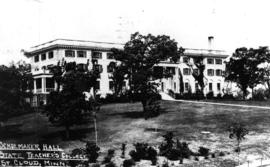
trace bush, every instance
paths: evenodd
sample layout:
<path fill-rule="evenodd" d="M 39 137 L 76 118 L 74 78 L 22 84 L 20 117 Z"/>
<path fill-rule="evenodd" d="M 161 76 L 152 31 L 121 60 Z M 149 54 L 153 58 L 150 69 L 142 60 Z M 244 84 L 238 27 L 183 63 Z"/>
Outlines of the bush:
<path fill-rule="evenodd" d="M 89 160 L 90 163 L 95 163 L 99 155 L 99 152 L 100 148 L 93 142 L 87 142 L 86 146 L 86 150 L 84 151 L 86 151 L 86 155 Z"/>
<path fill-rule="evenodd" d="M 103 98 L 104 97 L 100 97 L 100 95 L 97 95 L 96 97 L 100 103 L 104 104 L 113 103 L 125 103 L 130 102 L 130 98 L 128 94 L 123 94 L 119 96 L 115 96 L 114 94 L 105 94 L 107 95 Z"/>
<path fill-rule="evenodd" d="M 161 112 L 160 101 L 159 101 L 155 99 L 149 99 L 147 106 L 145 107 L 144 118 L 146 119 L 155 117 L 159 116 Z"/>
<path fill-rule="evenodd" d="M 162 167 L 169 167 L 169 165 L 168 161 L 164 161 L 162 165 Z"/>
<path fill-rule="evenodd" d="M 135 166 L 135 163 L 133 159 L 127 159 L 129 160 L 124 160 L 123 165 L 123 167 L 130 167 Z"/>
<path fill-rule="evenodd" d="M 268 95 L 268 91 L 267 91 L 263 89 L 258 89 L 253 92 L 253 97 L 251 97 L 255 100 L 260 100 L 261 101 L 262 100 L 266 100 Z"/>
<path fill-rule="evenodd" d="M 174 98 L 175 98 L 175 92 L 173 90 L 169 89 L 168 90 L 168 95 L 169 95 Z"/>
<path fill-rule="evenodd" d="M 126 145 L 127 144 L 123 143 L 122 144 L 121 152 L 122 151 L 121 157 L 124 158 L 125 158 Z"/>
<path fill-rule="evenodd" d="M 152 161 L 152 165 L 155 165 L 157 160 L 157 151 L 152 147 L 148 146 L 148 144 L 146 143 L 136 143 L 135 145 L 134 143 L 135 149 L 135 150 L 130 151 L 130 155 L 134 161 L 140 161 L 142 159 L 146 160 L 150 160 Z"/>
<path fill-rule="evenodd" d="M 110 163 L 112 158 L 113 158 L 115 150 L 111 149 L 109 149 L 106 157 L 104 157 L 103 163 Z"/>
<path fill-rule="evenodd" d="M 211 92 L 208 92 L 206 96 L 208 100 L 209 99 L 213 99 L 214 95 L 213 91 L 209 91 Z"/>
<path fill-rule="evenodd" d="M 199 147 L 198 153 L 199 151 L 200 156 L 207 157 L 209 154 L 209 149 L 204 147 Z"/>
<path fill-rule="evenodd" d="M 200 100 L 205 99 L 204 93 L 200 90 L 197 90 L 195 94 L 195 98 L 196 100 Z"/>
<path fill-rule="evenodd" d="M 217 93 L 216 99 L 222 99 L 222 94 L 220 92 L 218 95 Z"/>
<path fill-rule="evenodd" d="M 234 100 L 235 99 L 233 95 L 234 94 L 226 94 L 228 93 L 224 94 L 222 98 L 226 100 Z"/>
<path fill-rule="evenodd" d="M 225 156 L 225 153 L 224 152 L 220 152 L 219 155 L 219 156 L 223 157 L 221 156 Z"/>
<path fill-rule="evenodd" d="M 106 164 L 105 167 L 116 167 L 116 165 L 112 162 L 110 162 Z"/>
<path fill-rule="evenodd" d="M 163 136 L 166 142 L 161 144 L 159 148 L 160 150 L 160 155 L 163 156 L 167 157 L 170 160 L 178 160 L 184 158 L 189 158 L 192 153 L 192 152 L 189 148 L 187 143 L 186 142 L 182 142 L 182 143 L 177 140 L 176 145 L 174 144 L 175 142 L 173 140 L 173 134 L 172 132 L 168 132 Z"/>

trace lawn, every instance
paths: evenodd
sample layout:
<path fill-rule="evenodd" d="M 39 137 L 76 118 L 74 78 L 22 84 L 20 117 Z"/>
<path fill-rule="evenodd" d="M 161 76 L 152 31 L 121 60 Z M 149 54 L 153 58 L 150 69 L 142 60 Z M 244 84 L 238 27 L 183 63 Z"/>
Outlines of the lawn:
<path fill-rule="evenodd" d="M 98 137 L 98 141 L 103 156 L 109 148 L 114 148 L 120 150 L 115 154 L 120 154 L 121 143 L 127 143 L 128 150 L 132 149 L 132 144 L 136 142 L 146 142 L 154 146 L 158 146 L 163 140 L 162 135 L 171 130 L 179 140 L 188 142 L 192 151 L 197 151 L 200 146 L 210 148 L 212 152 L 221 151 L 229 153 L 219 161 L 237 161 L 237 154 L 233 152 L 234 147 L 236 144 L 235 140 L 229 138 L 226 129 L 231 122 L 238 121 L 245 123 L 250 131 L 246 138 L 241 144 L 242 150 L 240 157 L 241 162 L 246 161 L 247 157 L 251 155 L 256 158 L 265 157 L 270 157 L 267 153 L 270 151 L 270 111 L 265 109 L 244 108 L 238 107 L 210 105 L 206 104 L 197 104 L 177 102 L 162 101 L 161 104 L 165 112 L 158 117 L 146 120 L 142 116 L 141 112 L 142 108 L 140 103 L 131 103 L 111 104 L 103 105 L 97 117 Z M 52 126 L 44 115 L 32 113 L 15 117 L 5 122 L 6 128 L 1 130 L 0 135 L 0 140 L 5 142 L 30 143 L 44 142 L 49 143 L 58 144 L 67 151 L 71 150 L 78 147 L 84 147 L 86 140 L 94 140 L 94 136 L 93 123 L 91 122 L 87 125 L 74 127 L 72 131 L 72 139 L 69 141 L 64 141 L 62 137 L 64 132 L 62 128 Z M 211 132 L 209 134 L 201 133 L 205 131 Z M 210 161 L 218 161 L 216 160 L 207 160 Z M 215 166 L 221 166 L 220 164 Z"/>

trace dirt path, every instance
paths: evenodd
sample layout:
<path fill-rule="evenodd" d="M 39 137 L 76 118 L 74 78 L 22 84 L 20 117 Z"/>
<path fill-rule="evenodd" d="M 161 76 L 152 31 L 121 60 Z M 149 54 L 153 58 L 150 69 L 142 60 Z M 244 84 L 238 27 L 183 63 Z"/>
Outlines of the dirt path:
<path fill-rule="evenodd" d="M 250 108 L 265 109 L 269 109 L 270 111 L 270 107 L 264 106 L 247 105 L 233 104 L 224 103 L 210 102 L 194 101 L 190 100 L 177 100 L 173 99 L 175 100 L 168 100 L 171 101 L 176 101 L 190 103 L 205 104 L 219 105 L 224 106 L 228 106 L 239 107 Z"/>

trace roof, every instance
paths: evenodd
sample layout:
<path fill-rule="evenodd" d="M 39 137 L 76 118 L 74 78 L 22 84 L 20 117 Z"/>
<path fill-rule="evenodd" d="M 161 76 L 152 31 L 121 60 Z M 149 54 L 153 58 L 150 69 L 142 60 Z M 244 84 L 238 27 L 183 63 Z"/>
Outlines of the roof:
<path fill-rule="evenodd" d="M 35 54 L 54 49 L 58 48 L 71 49 L 82 49 L 101 50 L 108 51 L 112 48 L 123 49 L 124 45 L 124 44 L 121 43 L 103 42 L 94 41 L 82 40 L 62 39 L 57 39 L 38 45 L 34 46 L 26 50 L 23 50 L 26 57 L 29 57 Z M 223 57 L 225 58 L 229 56 L 229 55 L 224 52 L 226 51 L 220 50 L 199 49 L 185 48 L 184 47 L 185 51 L 184 54 L 188 56 L 196 56 L 217 57 Z"/>
<path fill-rule="evenodd" d="M 63 39 L 56 39 L 39 45 L 34 46 L 24 51 L 25 56 L 29 57 L 30 56 L 37 53 L 52 49 L 59 48 L 82 49 L 103 50 L 110 50 L 111 48 L 115 48 L 122 49 L 124 46 L 125 45 L 120 43 L 104 42 L 93 41 L 81 40 Z"/>

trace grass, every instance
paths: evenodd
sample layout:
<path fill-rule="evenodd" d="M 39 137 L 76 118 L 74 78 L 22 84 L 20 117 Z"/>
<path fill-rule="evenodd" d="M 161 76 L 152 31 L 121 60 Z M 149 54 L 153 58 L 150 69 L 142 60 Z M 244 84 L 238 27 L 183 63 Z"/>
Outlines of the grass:
<path fill-rule="evenodd" d="M 231 122 L 238 121 L 245 123 L 250 131 L 246 138 L 241 145 L 242 149 L 241 157 L 241 161 L 244 161 L 248 155 L 261 156 L 266 152 L 270 151 L 270 137 L 269 133 L 270 121 L 270 110 L 247 108 L 201 104 L 184 103 L 178 102 L 162 101 L 161 104 L 166 112 L 155 118 L 147 120 L 144 119 L 141 113 L 142 108 L 140 103 L 129 103 L 111 104 L 103 105 L 97 117 L 98 140 L 101 150 L 104 155 L 110 147 L 118 150 L 117 154 L 120 154 L 121 145 L 123 142 L 127 143 L 127 150 L 133 149 L 132 144 L 136 142 L 146 142 L 155 147 L 163 141 L 162 135 L 167 131 L 173 131 L 176 137 L 180 140 L 189 142 L 192 151 L 197 151 L 200 146 L 204 146 L 211 149 L 212 152 L 219 151 L 230 152 L 231 154 L 224 157 L 224 160 L 234 161 L 236 156 L 233 151 L 236 142 L 228 137 L 226 130 L 228 126 Z M 88 125 L 78 126 L 73 128 L 71 134 L 71 140 L 67 141 L 63 140 L 64 129 L 60 127 L 54 127 L 50 124 L 45 116 L 38 113 L 31 113 L 12 118 L 5 122 L 6 127 L 0 130 L 0 140 L 5 142 L 28 143 L 35 143 L 40 142 L 58 144 L 67 151 L 80 147 L 84 147 L 86 140 L 94 140 L 94 131 L 92 121 Z M 204 134 L 203 131 L 209 131 L 211 134 Z"/>

